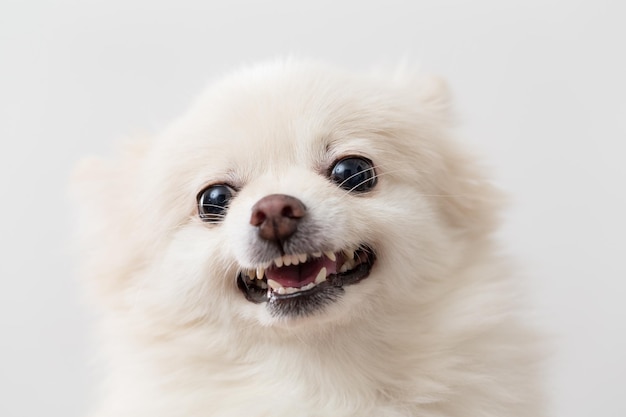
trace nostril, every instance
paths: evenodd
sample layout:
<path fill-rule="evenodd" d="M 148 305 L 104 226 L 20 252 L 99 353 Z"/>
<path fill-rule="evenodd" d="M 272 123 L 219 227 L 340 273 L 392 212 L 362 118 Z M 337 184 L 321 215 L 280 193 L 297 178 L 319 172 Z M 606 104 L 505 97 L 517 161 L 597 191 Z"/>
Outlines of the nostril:
<path fill-rule="evenodd" d="M 281 214 L 284 217 L 291 218 L 295 218 L 298 217 L 294 215 L 294 210 L 292 206 L 288 205 L 282 209 Z"/>
<path fill-rule="evenodd" d="M 306 211 L 305 207 L 300 200 L 291 197 L 285 196 L 289 198 L 285 203 L 285 204 L 281 211 L 281 216 L 292 219 L 296 219 L 296 220 L 301 218 L 305 216 Z"/>
<path fill-rule="evenodd" d="M 253 210 L 252 217 L 251 215 L 250 223 L 254 226 L 259 226 L 266 220 L 267 216 L 263 211 L 259 210 Z"/>

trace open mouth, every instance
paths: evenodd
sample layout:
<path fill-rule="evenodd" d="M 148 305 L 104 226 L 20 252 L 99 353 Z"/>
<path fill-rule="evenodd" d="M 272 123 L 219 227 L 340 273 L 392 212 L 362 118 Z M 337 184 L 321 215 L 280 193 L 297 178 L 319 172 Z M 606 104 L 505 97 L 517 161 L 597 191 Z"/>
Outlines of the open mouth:
<path fill-rule="evenodd" d="M 268 302 L 271 312 L 277 315 L 301 315 L 336 299 L 342 294 L 344 286 L 354 284 L 362 280 L 368 276 L 375 261 L 375 254 L 366 246 L 362 246 L 356 249 L 349 249 L 336 252 L 322 251 L 309 254 L 286 254 L 254 269 L 241 271 L 237 278 L 238 287 L 243 293 L 247 300 L 256 303 Z"/>

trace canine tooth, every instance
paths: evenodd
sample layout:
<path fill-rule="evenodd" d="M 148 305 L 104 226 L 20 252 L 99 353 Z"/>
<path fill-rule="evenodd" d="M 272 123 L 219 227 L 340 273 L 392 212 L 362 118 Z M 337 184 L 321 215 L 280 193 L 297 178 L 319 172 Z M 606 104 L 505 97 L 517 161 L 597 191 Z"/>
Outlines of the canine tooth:
<path fill-rule="evenodd" d="M 332 262 L 336 261 L 336 257 L 334 253 L 329 251 L 325 251 L 324 253 Z"/>
<path fill-rule="evenodd" d="M 312 255 L 313 257 L 318 258 L 322 256 L 322 252 L 314 252 Z"/>
<path fill-rule="evenodd" d="M 265 274 L 265 268 L 261 267 L 260 267 L 256 269 L 256 271 L 257 279 L 261 280 L 264 276 Z"/>
<path fill-rule="evenodd" d="M 283 261 L 282 257 L 281 257 L 274 259 L 274 262 L 277 268 L 278 267 L 282 267 L 283 265 Z"/>
<path fill-rule="evenodd" d="M 307 259 L 307 255 L 305 254 L 299 254 L 301 255 L 297 255 L 300 263 L 305 263 Z"/>
<path fill-rule="evenodd" d="M 292 259 L 290 255 L 284 255 L 282 261 L 283 259 L 283 264 L 286 266 L 288 266 L 292 264 Z"/>
<path fill-rule="evenodd" d="M 319 284 L 325 281 L 326 279 L 326 274 L 327 272 L 326 267 L 322 267 L 317 276 L 315 280 L 315 284 Z"/>
<path fill-rule="evenodd" d="M 279 283 L 271 279 L 268 279 L 267 282 L 268 285 L 273 289 L 277 291 L 284 287 Z"/>

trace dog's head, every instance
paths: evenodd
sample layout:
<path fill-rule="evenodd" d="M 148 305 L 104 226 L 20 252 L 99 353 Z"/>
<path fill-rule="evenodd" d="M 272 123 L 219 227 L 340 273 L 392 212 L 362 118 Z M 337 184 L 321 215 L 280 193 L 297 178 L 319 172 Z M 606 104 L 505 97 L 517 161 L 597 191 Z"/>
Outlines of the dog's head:
<path fill-rule="evenodd" d="M 454 267 L 472 241 L 484 237 L 493 226 L 492 191 L 448 137 L 449 116 L 447 91 L 439 80 L 410 75 L 350 74 L 317 65 L 288 62 L 259 67 L 232 76 L 208 90 L 190 112 L 157 137 L 134 143 L 117 162 L 85 162 L 78 174 L 89 239 L 87 268 L 112 306 L 182 323 L 209 321 L 228 323 L 241 320 L 266 326 L 344 323 L 358 317 L 371 317 L 428 299 L 436 282 Z"/>

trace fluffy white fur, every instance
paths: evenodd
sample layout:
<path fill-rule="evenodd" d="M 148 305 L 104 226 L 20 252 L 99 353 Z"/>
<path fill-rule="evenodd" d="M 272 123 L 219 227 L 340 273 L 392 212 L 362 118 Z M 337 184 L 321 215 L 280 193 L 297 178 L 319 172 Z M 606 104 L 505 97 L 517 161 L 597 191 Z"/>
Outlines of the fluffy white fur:
<path fill-rule="evenodd" d="M 241 71 L 211 87 L 185 115 L 159 136 L 133 140 L 115 161 L 87 160 L 78 169 L 76 179 L 83 220 L 84 273 L 102 308 L 101 334 L 108 375 L 95 417 L 315 416 L 404 417 L 537 417 L 543 415 L 536 373 L 537 340 L 518 315 L 516 281 L 496 252 L 492 237 L 500 198 L 459 145 L 450 138 L 449 94 L 441 81 L 407 72 L 354 74 L 312 63 L 284 61 Z M 261 198 L 274 192 L 298 197 L 307 207 L 307 213 L 323 231 L 323 246 L 338 249 L 368 241 L 378 258 L 368 279 L 345 288 L 345 296 L 322 311 L 302 318 L 274 318 L 263 304 L 249 303 L 238 289 L 235 278 L 239 269 L 255 266 L 250 258 L 255 230 L 249 223 L 251 207 Z M 373 160 L 379 182 L 369 194 L 350 194 L 329 181 L 325 174 L 334 161 L 345 155 L 361 155 Z M 207 184 L 230 183 L 239 189 L 222 223 L 206 224 L 198 218 L 196 196 Z"/>

